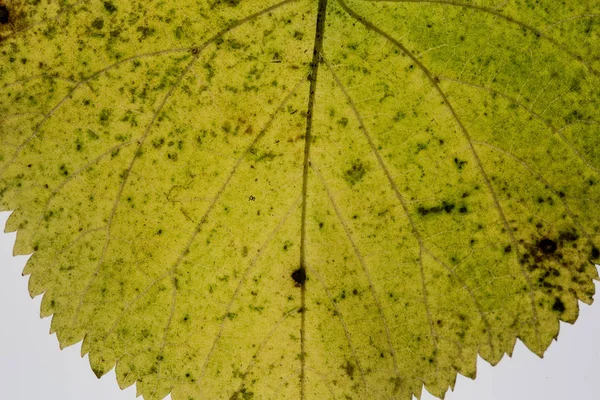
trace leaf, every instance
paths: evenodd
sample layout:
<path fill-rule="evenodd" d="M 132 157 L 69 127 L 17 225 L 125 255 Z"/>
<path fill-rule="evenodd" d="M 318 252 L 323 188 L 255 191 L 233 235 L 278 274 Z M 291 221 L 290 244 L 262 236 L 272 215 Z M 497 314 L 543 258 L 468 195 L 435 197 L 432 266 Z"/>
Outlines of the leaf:
<path fill-rule="evenodd" d="M 441 398 L 459 373 L 474 378 L 477 353 L 493 365 L 513 349 L 517 337 L 540 357 L 558 333 L 558 321 L 575 322 L 579 300 L 591 304 L 600 244 L 600 153 L 599 118 L 600 80 L 599 27 L 593 1 L 555 2 L 382 1 L 338 0 L 125 2 L 110 0 L 67 2 L 14 1 L 0 5 L 1 65 L 0 185 L 1 210 L 14 210 L 6 230 L 18 230 L 14 254 L 34 253 L 25 268 L 32 297 L 43 293 L 42 316 L 53 315 L 52 327 L 62 347 L 81 342 L 98 377 L 115 367 L 121 388 L 134 384 L 145 399 L 248 398 L 408 398 L 425 388 Z"/>

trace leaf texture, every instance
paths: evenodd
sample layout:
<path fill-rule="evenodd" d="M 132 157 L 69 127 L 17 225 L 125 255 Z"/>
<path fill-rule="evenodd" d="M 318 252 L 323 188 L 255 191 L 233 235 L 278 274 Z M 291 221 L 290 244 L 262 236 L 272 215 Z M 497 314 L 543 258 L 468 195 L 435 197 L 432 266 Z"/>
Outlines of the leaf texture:
<path fill-rule="evenodd" d="M 81 341 L 98 377 L 115 367 L 120 387 L 134 384 L 145 399 L 233 399 L 410 398 L 424 387 L 441 398 L 460 373 L 474 378 L 477 354 L 493 364 L 512 351 L 517 337 L 540 357 L 558 333 L 559 321 L 575 322 L 579 300 L 591 304 L 600 253 L 600 61 L 600 28 L 596 1 L 555 2 L 418 0 L 150 1 L 15 1 L 0 2 L 0 210 L 14 210 L 6 229 L 18 232 L 14 254 L 33 254 L 25 269 L 32 297 L 44 293 L 41 316 L 49 316 L 62 348 Z"/>

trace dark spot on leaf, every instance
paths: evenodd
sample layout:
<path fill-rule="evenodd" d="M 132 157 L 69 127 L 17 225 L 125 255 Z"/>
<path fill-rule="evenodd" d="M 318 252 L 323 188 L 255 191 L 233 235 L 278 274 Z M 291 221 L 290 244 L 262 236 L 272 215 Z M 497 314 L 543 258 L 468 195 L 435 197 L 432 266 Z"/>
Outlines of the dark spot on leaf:
<path fill-rule="evenodd" d="M 255 393 L 248 391 L 248 389 L 244 387 L 243 388 L 238 391 L 237 391 L 231 396 L 229 400 L 249 400 L 253 398 Z"/>
<path fill-rule="evenodd" d="M 362 180 L 366 172 L 366 168 L 360 159 L 356 159 L 358 160 L 353 161 L 351 167 L 345 171 L 344 178 L 350 185 L 354 185 Z"/>
<path fill-rule="evenodd" d="M 10 13 L 8 9 L 5 5 L 0 5 L 0 24 L 8 24 L 10 20 Z"/>
<path fill-rule="evenodd" d="M 301 267 L 300 267 L 291 274 L 292 279 L 296 282 L 296 286 L 300 286 L 305 284 L 306 278 L 306 272 L 305 268 Z"/>
<path fill-rule="evenodd" d="M 436 206 L 432 207 L 426 207 L 420 206 L 417 210 L 420 215 L 424 216 L 431 213 L 436 214 L 440 213 L 443 211 L 447 212 L 445 213 L 450 213 L 455 207 L 455 205 L 447 202 L 443 201 L 441 205 Z"/>
<path fill-rule="evenodd" d="M 108 109 L 102 109 L 99 115 L 99 120 L 101 125 L 106 126 L 108 125 L 110 116 L 111 116 L 111 111 Z"/>
<path fill-rule="evenodd" d="M 242 0 L 218 0 L 213 3 L 213 7 L 216 6 L 222 5 L 226 5 L 232 7 L 237 6 L 240 2 Z"/>
<path fill-rule="evenodd" d="M 351 363 L 348 361 L 347 361 L 345 366 L 344 367 L 345 370 L 347 375 L 353 380 L 354 378 L 355 366 Z"/>
<path fill-rule="evenodd" d="M 504 250 L 505 253 L 510 253 L 512 251 L 512 247 L 513 246 L 509 245 L 505 247 Z"/>
<path fill-rule="evenodd" d="M 559 313 L 563 313 L 565 310 L 565 306 L 561 299 L 557 297 L 552 307 L 553 310 L 559 312 Z"/>
<path fill-rule="evenodd" d="M 104 7 L 108 12 L 112 14 L 113 13 L 118 10 L 117 9 L 116 6 L 110 1 L 105 1 L 104 3 Z"/>
<path fill-rule="evenodd" d="M 559 236 L 559 240 L 564 241 L 576 241 L 579 237 L 579 236 L 576 232 L 572 231 L 569 231 L 565 232 L 561 232 Z"/>
<path fill-rule="evenodd" d="M 103 28 L 104 24 L 104 20 L 100 18 L 96 18 L 92 23 L 92 27 L 99 30 Z"/>
<path fill-rule="evenodd" d="M 600 251 L 597 247 L 593 247 L 592 250 L 591 255 L 593 259 L 597 259 L 600 258 Z"/>
<path fill-rule="evenodd" d="M 557 249 L 557 244 L 553 241 L 549 239 L 546 238 L 541 240 L 538 244 L 539 249 L 545 254 L 553 254 Z"/>
<path fill-rule="evenodd" d="M 468 211 L 467 207 L 464 206 L 460 208 L 459 211 L 460 213 L 464 214 L 468 212 Z"/>
<path fill-rule="evenodd" d="M 232 320 L 236 318 L 237 316 L 237 314 L 236 313 L 232 313 L 230 312 L 226 314 L 226 318 L 229 318 L 227 319 Z"/>
<path fill-rule="evenodd" d="M 465 165 L 466 163 L 467 165 L 467 161 L 461 160 L 457 158 L 454 158 L 454 162 L 456 166 L 459 170 L 462 170 Z"/>

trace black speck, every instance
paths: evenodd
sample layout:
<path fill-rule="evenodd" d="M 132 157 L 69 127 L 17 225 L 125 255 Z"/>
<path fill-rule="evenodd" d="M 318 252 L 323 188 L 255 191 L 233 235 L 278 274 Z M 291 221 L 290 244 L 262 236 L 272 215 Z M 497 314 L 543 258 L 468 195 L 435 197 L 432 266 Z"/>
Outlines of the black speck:
<path fill-rule="evenodd" d="M 10 14 L 8 8 L 4 5 L 0 5 L 0 24 L 5 25 L 3 24 L 8 24 L 10 20 Z"/>
<path fill-rule="evenodd" d="M 459 211 L 460 213 L 464 214 L 468 212 L 468 211 L 467 207 L 464 206 L 460 208 Z"/>
<path fill-rule="evenodd" d="M 513 246 L 509 245 L 505 247 L 504 250 L 505 253 L 510 253 L 512 251 L 512 247 Z"/>
<path fill-rule="evenodd" d="M 593 247 L 592 250 L 591 255 L 593 259 L 597 259 L 600 258 L 600 251 L 597 247 Z"/>
<path fill-rule="evenodd" d="M 549 239 L 546 238 L 541 240 L 538 244 L 539 249 L 545 254 L 550 254 L 554 253 L 557 249 L 557 244 L 553 241 Z"/>
<path fill-rule="evenodd" d="M 455 208 L 455 205 L 453 204 L 445 203 L 444 201 L 443 207 L 446 212 L 449 213 Z"/>
<path fill-rule="evenodd" d="M 294 271 L 291 276 L 294 281 L 295 281 L 297 286 L 299 286 L 304 285 L 304 284 L 306 280 L 306 272 L 305 268 L 301 267 L 300 268 Z"/>
<path fill-rule="evenodd" d="M 462 170 L 467 162 L 468 161 L 461 160 L 457 158 L 454 158 L 454 162 L 456 166 L 459 170 Z"/>
<path fill-rule="evenodd" d="M 553 310 L 559 312 L 559 313 L 563 313 L 565 310 L 565 306 L 561 299 L 557 297 L 552 307 Z"/>

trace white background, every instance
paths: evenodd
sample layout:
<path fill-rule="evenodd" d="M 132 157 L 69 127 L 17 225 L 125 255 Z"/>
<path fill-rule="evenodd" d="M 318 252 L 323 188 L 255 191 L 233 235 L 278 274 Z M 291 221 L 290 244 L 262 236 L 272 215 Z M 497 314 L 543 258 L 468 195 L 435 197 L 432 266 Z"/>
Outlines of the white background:
<path fill-rule="evenodd" d="M 99 381 L 90 369 L 87 358 L 80 358 L 80 343 L 60 352 L 56 337 L 48 335 L 51 318 L 39 319 L 40 295 L 31 301 L 27 289 L 28 278 L 20 275 L 27 257 L 11 257 L 15 234 L 2 234 L 9 213 L 3 212 L 0 216 L 0 399 L 21 400 L 133 400 L 136 396 L 135 385 L 122 392 L 118 387 L 113 370 Z M 551 345 L 544 358 L 540 359 L 518 342 L 512 358 L 505 357 L 494 369 L 483 360 L 479 360 L 477 377 L 475 381 L 459 376 L 454 392 L 448 392 L 446 400 L 555 400 L 576 399 L 587 400 L 600 399 L 600 385 L 596 384 L 600 377 L 600 301 L 591 307 L 580 303 L 580 317 L 574 326 L 562 323 L 558 342 Z M 432 396 L 425 394 L 421 399 L 432 400 Z"/>

